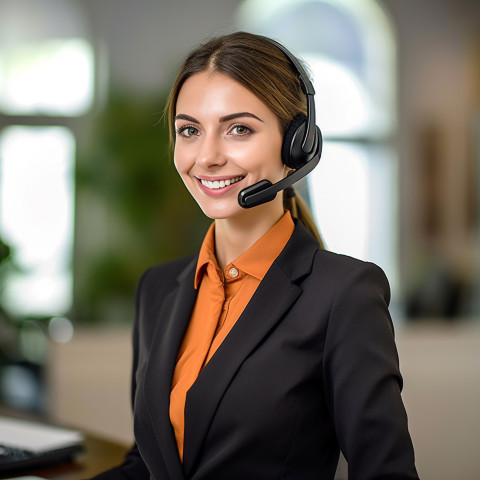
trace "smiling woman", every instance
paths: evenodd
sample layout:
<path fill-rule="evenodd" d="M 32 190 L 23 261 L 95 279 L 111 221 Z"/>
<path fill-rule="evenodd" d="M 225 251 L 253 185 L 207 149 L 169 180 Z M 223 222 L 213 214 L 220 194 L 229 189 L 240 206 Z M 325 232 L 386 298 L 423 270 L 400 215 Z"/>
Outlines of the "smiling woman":
<path fill-rule="evenodd" d="M 97 477 L 103 480 L 154 478 L 173 480 L 276 479 L 295 480 L 334 479 L 341 449 L 347 460 L 351 479 L 417 480 L 412 445 L 400 393 L 402 384 L 388 305 L 390 295 L 388 281 L 379 266 L 324 251 L 293 189 L 266 198 L 248 209 L 241 204 L 241 193 L 257 185 L 283 185 L 284 178 L 295 180 L 310 160 L 318 162 L 321 149 L 319 129 L 309 123 L 312 118 L 313 91 L 300 64 L 280 45 L 265 37 L 239 32 L 208 41 L 194 50 L 185 60 L 171 94 L 168 107 L 176 167 L 187 188 L 207 216 L 214 219 L 197 256 L 178 259 L 147 270 L 139 284 L 134 332 L 133 401 L 136 444 L 124 464 Z M 291 161 L 299 143 L 305 162 Z"/>

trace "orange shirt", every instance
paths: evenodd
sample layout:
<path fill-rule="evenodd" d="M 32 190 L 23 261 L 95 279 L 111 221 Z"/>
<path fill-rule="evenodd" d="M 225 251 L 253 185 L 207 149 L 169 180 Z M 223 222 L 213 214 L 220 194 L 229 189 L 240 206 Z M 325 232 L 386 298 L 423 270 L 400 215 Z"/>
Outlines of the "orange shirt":
<path fill-rule="evenodd" d="M 208 231 L 200 251 L 195 278 L 195 287 L 198 293 L 191 319 L 177 357 L 177 362 L 173 376 L 170 400 L 170 419 L 174 429 L 180 457 L 183 461 L 184 427 L 184 415 L 187 392 L 196 380 L 201 370 L 211 358 L 238 319 L 273 262 L 284 248 L 294 230 L 294 224 L 288 211 L 280 220 L 247 251 L 231 263 L 222 271 L 218 265 L 215 255 L 214 240 L 214 222 Z"/>

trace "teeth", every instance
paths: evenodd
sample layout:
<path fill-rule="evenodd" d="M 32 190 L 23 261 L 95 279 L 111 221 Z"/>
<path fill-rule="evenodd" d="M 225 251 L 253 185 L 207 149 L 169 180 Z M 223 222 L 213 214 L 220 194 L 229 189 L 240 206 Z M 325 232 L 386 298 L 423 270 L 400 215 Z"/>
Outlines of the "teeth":
<path fill-rule="evenodd" d="M 240 176 L 230 179 L 217 181 L 213 181 L 201 180 L 201 183 L 206 187 L 210 189 L 216 189 L 223 188 L 226 186 L 228 186 L 238 182 L 244 178 Z"/>

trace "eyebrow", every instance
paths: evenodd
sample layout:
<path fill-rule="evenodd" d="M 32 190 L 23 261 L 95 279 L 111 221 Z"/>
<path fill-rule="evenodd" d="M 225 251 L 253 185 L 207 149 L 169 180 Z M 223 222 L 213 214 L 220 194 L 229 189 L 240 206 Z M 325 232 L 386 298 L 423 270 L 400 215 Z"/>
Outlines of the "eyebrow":
<path fill-rule="evenodd" d="M 220 123 L 232 120 L 237 118 L 244 117 L 248 117 L 256 119 L 264 123 L 264 121 L 262 120 L 257 116 L 249 112 L 237 112 L 239 113 L 234 113 L 221 117 L 219 120 Z"/>
<path fill-rule="evenodd" d="M 239 113 L 234 113 L 220 117 L 219 122 L 220 123 L 243 117 L 248 117 L 256 119 L 263 123 L 265 122 L 257 116 L 249 112 L 237 112 Z M 192 116 L 185 114 L 178 114 L 175 116 L 175 120 L 185 120 L 190 122 L 199 124 L 200 122 Z"/>
<path fill-rule="evenodd" d="M 175 121 L 178 120 L 185 120 L 194 123 L 200 123 L 198 120 L 193 117 L 190 116 L 185 114 L 177 114 L 175 117 Z"/>

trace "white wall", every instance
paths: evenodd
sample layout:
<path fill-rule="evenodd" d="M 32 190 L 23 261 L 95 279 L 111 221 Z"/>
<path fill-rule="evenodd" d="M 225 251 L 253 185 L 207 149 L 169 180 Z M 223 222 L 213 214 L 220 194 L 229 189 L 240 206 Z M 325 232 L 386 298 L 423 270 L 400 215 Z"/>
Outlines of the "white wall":
<path fill-rule="evenodd" d="M 157 93 L 169 87 L 179 63 L 186 52 L 198 43 L 211 36 L 233 30 L 233 14 L 240 0 L 203 0 L 199 1 L 189 0 L 184 1 L 170 0 L 81 0 L 89 13 L 93 36 L 97 39 L 102 39 L 105 44 L 108 57 L 110 81 L 112 85 L 134 91 L 141 95 L 145 93 Z"/>
<path fill-rule="evenodd" d="M 127 445 L 131 444 L 133 440 L 132 415 L 130 401 L 130 378 L 132 354 L 130 329 L 120 329 L 116 328 L 84 330 L 76 332 L 74 340 L 66 344 L 51 343 L 47 372 L 47 407 L 49 416 L 58 423 L 80 429 L 95 435 Z"/>
<path fill-rule="evenodd" d="M 475 323 L 464 323 L 461 327 L 444 324 L 427 323 L 410 326 L 399 331 L 397 337 L 401 368 L 404 379 L 403 397 L 409 419 L 409 425 L 415 449 L 417 467 L 421 480 L 478 480 L 480 476 L 480 459 L 478 453 L 478 440 L 480 429 L 479 401 L 480 397 L 480 326 Z"/>

